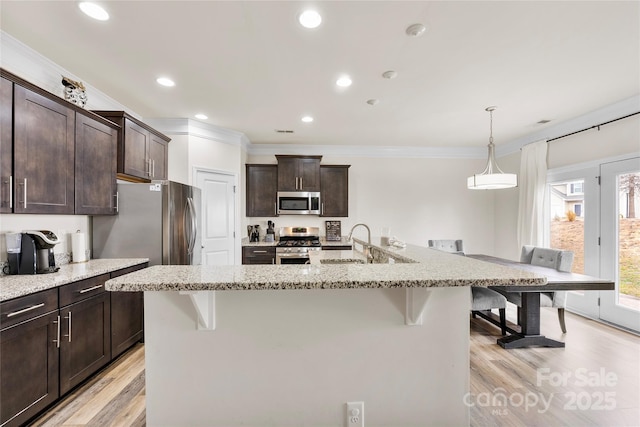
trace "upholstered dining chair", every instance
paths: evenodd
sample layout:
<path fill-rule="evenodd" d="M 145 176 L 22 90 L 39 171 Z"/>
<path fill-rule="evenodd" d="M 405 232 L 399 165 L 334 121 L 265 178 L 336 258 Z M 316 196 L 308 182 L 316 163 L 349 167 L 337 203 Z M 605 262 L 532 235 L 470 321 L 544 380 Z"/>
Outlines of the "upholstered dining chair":
<path fill-rule="evenodd" d="M 484 318 L 489 320 L 488 315 L 481 313 L 495 309 L 499 309 L 500 326 L 502 335 L 506 335 L 506 305 L 507 301 L 506 297 L 495 291 L 484 287 L 477 287 L 471 286 L 471 311 L 474 318 L 479 314 Z M 434 249 L 464 256 L 463 240 L 428 240 L 428 246 Z"/>
<path fill-rule="evenodd" d="M 520 262 L 535 265 L 552 268 L 558 271 L 567 272 L 571 272 L 574 257 L 574 253 L 570 251 L 525 245 L 522 249 L 521 253 Z M 540 297 L 540 307 L 553 307 L 558 309 L 558 319 L 562 332 L 566 333 L 565 319 L 564 315 L 566 303 L 566 291 L 556 291 L 552 292 L 541 292 Z M 513 292 L 497 291 L 505 296 L 508 301 L 514 304 L 518 307 L 518 322 L 520 322 L 520 312 L 522 297 L 521 292 Z"/>

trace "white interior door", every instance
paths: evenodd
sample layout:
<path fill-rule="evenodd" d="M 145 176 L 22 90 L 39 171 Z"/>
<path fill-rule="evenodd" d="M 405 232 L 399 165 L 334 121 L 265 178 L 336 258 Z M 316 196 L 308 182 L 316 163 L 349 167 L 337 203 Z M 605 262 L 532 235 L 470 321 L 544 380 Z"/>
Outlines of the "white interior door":
<path fill-rule="evenodd" d="M 640 332 L 640 157 L 601 165 L 601 274 L 603 278 L 616 280 L 616 291 L 601 291 L 600 318 L 613 323 Z"/>
<path fill-rule="evenodd" d="M 235 175 L 219 172 L 197 169 L 195 173 L 196 186 L 202 190 L 202 265 L 229 265 L 234 264 L 235 254 L 235 194 L 234 190 L 236 179 Z"/>

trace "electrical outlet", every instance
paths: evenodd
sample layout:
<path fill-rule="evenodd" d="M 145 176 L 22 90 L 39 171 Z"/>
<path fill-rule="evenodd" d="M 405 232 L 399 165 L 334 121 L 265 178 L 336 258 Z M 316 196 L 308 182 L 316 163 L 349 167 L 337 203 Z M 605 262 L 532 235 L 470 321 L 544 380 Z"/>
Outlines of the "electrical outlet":
<path fill-rule="evenodd" d="M 346 427 L 364 427 L 364 402 L 347 402 L 347 420 Z"/>

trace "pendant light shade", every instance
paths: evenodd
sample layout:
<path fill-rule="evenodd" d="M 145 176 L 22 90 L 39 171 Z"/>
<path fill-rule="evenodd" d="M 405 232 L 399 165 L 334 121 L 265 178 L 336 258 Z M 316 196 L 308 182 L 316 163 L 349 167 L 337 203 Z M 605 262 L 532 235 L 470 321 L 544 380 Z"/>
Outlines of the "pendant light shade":
<path fill-rule="evenodd" d="M 492 113 L 497 107 L 492 106 L 485 109 L 490 113 L 490 135 L 488 149 L 488 160 L 485 169 L 482 173 L 473 175 L 467 178 L 467 183 L 468 189 L 499 189 L 517 187 L 517 175 L 505 173 L 499 168 L 495 159 L 495 147 L 493 142 L 492 129 Z"/>

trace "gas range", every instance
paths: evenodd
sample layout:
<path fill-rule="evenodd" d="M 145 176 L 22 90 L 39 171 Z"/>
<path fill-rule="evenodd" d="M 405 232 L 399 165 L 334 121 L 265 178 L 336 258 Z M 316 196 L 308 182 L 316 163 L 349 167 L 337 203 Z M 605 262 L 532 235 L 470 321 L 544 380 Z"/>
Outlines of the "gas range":
<path fill-rule="evenodd" d="M 304 264 L 309 262 L 309 251 L 321 250 L 321 246 L 319 238 L 319 227 L 284 227 L 279 230 L 279 241 L 276 247 L 276 264 Z"/>

